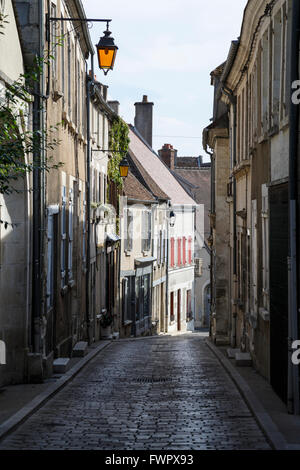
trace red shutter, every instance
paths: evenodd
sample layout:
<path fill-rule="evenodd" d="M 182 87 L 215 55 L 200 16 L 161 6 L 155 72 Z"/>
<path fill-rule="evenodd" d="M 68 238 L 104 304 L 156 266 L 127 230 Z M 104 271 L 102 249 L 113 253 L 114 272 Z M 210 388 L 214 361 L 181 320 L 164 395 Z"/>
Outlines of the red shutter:
<path fill-rule="evenodd" d="M 188 240 L 188 263 L 191 264 L 192 262 L 192 237 L 189 237 Z"/>
<path fill-rule="evenodd" d="M 178 247 L 178 266 L 181 266 L 181 261 L 182 263 L 181 256 L 181 238 L 179 238 L 177 239 Z"/>
<path fill-rule="evenodd" d="M 175 245 L 175 239 L 172 237 L 170 241 L 171 247 L 171 257 L 170 259 L 171 263 L 171 267 L 174 267 L 175 261 L 174 251 Z"/>
<path fill-rule="evenodd" d="M 183 265 L 186 265 L 186 237 L 183 237 Z"/>

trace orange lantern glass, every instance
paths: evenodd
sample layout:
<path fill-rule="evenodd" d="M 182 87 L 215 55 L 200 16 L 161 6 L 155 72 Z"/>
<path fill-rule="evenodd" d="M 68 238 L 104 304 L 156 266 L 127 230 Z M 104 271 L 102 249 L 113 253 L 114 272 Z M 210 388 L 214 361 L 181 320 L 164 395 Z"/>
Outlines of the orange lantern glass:
<path fill-rule="evenodd" d="M 99 42 L 96 46 L 97 48 L 99 67 L 102 71 L 103 69 L 105 76 L 109 70 L 113 70 L 116 55 L 118 48 L 114 43 L 114 38 L 110 37 L 111 33 L 108 29 L 108 24 L 107 29 L 104 33 L 104 36 L 100 38 Z"/>

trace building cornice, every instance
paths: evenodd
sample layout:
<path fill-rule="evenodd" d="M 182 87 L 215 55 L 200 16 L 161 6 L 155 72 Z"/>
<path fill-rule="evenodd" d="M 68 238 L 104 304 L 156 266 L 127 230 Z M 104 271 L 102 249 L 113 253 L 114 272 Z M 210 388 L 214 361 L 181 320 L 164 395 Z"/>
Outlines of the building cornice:
<path fill-rule="evenodd" d="M 244 74 L 246 78 L 246 73 L 253 59 L 257 53 L 257 49 L 260 37 L 261 37 L 270 21 L 270 16 L 273 16 L 273 6 L 278 3 L 283 3 L 283 0 L 278 0 L 273 2 L 266 0 L 249 0 L 245 9 L 241 31 L 239 47 L 235 59 L 229 72 L 226 81 L 227 87 L 236 92 L 243 79 Z M 266 8 L 270 5 L 271 11 Z"/>

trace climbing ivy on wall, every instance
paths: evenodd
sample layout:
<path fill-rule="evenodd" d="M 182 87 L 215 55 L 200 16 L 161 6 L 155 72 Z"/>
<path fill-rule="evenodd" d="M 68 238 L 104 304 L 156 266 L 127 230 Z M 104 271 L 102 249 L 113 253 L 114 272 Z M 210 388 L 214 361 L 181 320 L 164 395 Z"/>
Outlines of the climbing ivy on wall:
<path fill-rule="evenodd" d="M 128 150 L 129 144 L 129 136 L 128 138 L 129 130 L 127 125 L 120 117 L 116 117 L 113 122 L 110 130 L 109 137 L 109 147 L 112 156 L 108 164 L 108 182 L 112 181 L 115 183 L 118 189 L 121 189 L 123 185 L 123 181 L 120 175 L 119 169 L 119 165 L 122 159 L 126 154 Z"/>

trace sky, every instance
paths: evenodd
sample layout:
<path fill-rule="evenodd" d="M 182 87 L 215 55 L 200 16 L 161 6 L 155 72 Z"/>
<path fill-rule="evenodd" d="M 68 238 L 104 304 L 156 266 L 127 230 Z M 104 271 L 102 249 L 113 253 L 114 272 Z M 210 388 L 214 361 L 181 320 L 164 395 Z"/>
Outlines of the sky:
<path fill-rule="evenodd" d="M 210 84 L 210 72 L 227 59 L 231 42 L 240 35 L 243 13 L 247 0 L 179 0 L 110 0 L 104 1 L 82 0 L 87 18 L 111 18 L 110 28 L 118 49 L 114 69 L 105 76 L 98 68 L 95 61 L 95 72 L 99 81 L 108 86 L 109 99 L 120 101 L 120 115 L 127 122 L 133 124 L 135 110 L 134 103 L 142 101 L 143 95 L 148 95 L 148 101 L 154 102 L 153 113 L 153 148 L 156 152 L 165 143 L 172 144 L 178 151 L 178 156 L 203 156 L 205 161 L 209 161 L 202 147 L 202 130 L 209 124 L 212 116 L 213 88 Z M 97 44 L 105 28 L 105 23 L 93 23 L 90 32 L 93 44 Z"/>

